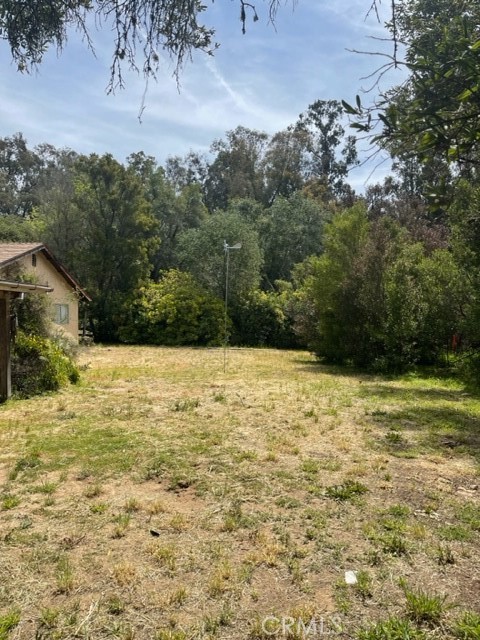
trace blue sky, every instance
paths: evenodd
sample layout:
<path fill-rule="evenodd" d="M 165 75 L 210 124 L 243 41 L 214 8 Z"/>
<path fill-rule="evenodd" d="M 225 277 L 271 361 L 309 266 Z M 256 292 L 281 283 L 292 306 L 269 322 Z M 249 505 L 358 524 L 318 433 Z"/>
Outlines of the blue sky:
<path fill-rule="evenodd" d="M 386 36 L 374 16 L 364 19 L 371 0 L 298 0 L 294 7 L 288 3 L 279 10 L 275 26 L 268 24 L 267 5 L 258 0 L 259 23 L 249 23 L 246 35 L 242 35 L 236 0 L 218 0 L 209 6 L 206 18 L 217 29 L 217 38 L 221 44 L 214 57 L 198 55 L 183 69 L 180 88 L 172 76 L 172 65 L 165 59 L 156 84 L 150 81 L 141 124 L 138 119 L 145 83 L 141 75 L 125 72 L 126 88 L 108 96 L 105 90 L 108 82 L 111 50 L 107 30 L 92 33 L 97 57 L 92 55 L 74 33 L 62 54 L 48 53 L 38 71 L 31 75 L 19 74 L 10 60 L 7 46 L 2 42 L 0 49 L 2 95 L 0 99 L 0 137 L 8 136 L 21 130 L 31 146 L 43 142 L 85 153 L 111 153 L 122 163 L 130 153 L 141 150 L 156 157 L 161 165 L 169 155 L 184 155 L 191 149 L 206 153 L 212 141 L 238 125 L 273 133 L 291 124 L 316 99 L 343 99 L 350 101 L 372 82 L 360 79 L 375 70 L 380 59 L 348 52 L 348 48 L 378 50 L 381 44 L 368 38 Z M 360 192 L 373 167 L 372 163 L 353 172 L 350 181 Z M 388 170 L 387 163 L 376 170 L 370 181 L 380 181 Z M 385 82 L 396 83 L 402 79 L 389 75 Z"/>

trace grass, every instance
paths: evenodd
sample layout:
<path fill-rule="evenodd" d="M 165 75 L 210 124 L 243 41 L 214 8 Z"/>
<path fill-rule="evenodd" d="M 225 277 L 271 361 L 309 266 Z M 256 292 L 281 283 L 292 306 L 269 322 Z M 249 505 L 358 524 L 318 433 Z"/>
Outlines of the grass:
<path fill-rule="evenodd" d="M 288 638 L 300 638 L 312 620 L 337 620 L 349 638 L 393 640 L 454 637 L 466 640 L 479 640 L 478 586 L 480 529 L 479 450 L 480 401 L 454 381 L 417 375 L 388 380 L 320 366 L 308 353 L 267 350 L 231 350 L 225 375 L 221 350 L 114 347 L 92 347 L 82 354 L 85 369 L 80 384 L 56 394 L 0 406 L 0 556 L 3 565 L 0 586 L 0 639 L 13 640 L 82 638 L 152 640 L 272 638 L 266 618 L 293 620 Z M 346 570 L 356 571 L 356 585 L 345 584 Z"/>

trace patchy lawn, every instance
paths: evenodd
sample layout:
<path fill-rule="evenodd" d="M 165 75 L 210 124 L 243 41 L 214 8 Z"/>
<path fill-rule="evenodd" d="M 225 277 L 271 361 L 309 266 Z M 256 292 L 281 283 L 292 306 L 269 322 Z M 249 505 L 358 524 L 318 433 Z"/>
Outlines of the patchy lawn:
<path fill-rule="evenodd" d="M 85 369 L 81 383 L 58 394 L 25 401 L 12 401 L 0 408 L 0 639 L 183 640 L 192 638 L 302 638 L 333 634 L 365 640 L 425 638 L 480 639 L 480 480 L 480 399 L 467 394 L 456 381 L 409 376 L 391 381 L 322 367 L 307 353 L 263 350 L 230 350 L 224 375 L 222 350 L 121 347 L 92 347 L 82 354 Z M 355 584 L 346 584 L 345 571 L 354 571 Z"/>

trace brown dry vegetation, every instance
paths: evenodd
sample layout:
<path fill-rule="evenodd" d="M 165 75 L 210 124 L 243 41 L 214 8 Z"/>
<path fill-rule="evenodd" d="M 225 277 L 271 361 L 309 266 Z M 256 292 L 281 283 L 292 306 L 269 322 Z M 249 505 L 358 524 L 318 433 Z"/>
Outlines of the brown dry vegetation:
<path fill-rule="evenodd" d="M 467 610 L 479 614 L 480 562 L 477 550 L 480 537 L 480 401 L 451 380 L 410 376 L 392 380 L 356 375 L 321 367 L 306 353 L 259 350 L 230 350 L 226 375 L 221 350 L 120 347 L 93 347 L 81 355 L 85 367 L 80 384 L 55 395 L 7 403 L 0 412 L 0 639 L 71 638 L 156 640 L 196 638 L 269 638 L 275 634 L 262 621 L 268 616 L 324 620 L 325 630 L 352 637 L 370 623 L 393 616 L 413 622 L 414 630 L 405 638 L 426 636 L 476 638 L 480 635 L 461 635 L 457 624 Z M 413 612 L 409 597 L 420 593 L 441 603 L 435 619 Z M 357 585 L 345 585 L 345 570 L 357 571 Z M 289 638 L 302 637 L 298 627 L 291 627 Z"/>

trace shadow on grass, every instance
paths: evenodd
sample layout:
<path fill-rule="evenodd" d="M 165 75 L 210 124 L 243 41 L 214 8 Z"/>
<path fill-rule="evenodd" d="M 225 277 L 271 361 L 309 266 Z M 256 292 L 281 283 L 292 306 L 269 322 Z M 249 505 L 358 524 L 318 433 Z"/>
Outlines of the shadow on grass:
<path fill-rule="evenodd" d="M 459 407 L 425 407 L 411 406 L 398 410 L 373 412 L 370 416 L 372 422 L 385 428 L 384 437 L 377 444 L 394 455 L 406 456 L 410 453 L 415 454 L 430 453 L 434 452 L 445 455 L 473 456 L 480 463 L 480 417 L 471 413 L 468 409 Z"/>
<path fill-rule="evenodd" d="M 468 398 L 473 398 L 477 396 L 470 393 L 466 393 L 462 388 L 456 389 L 437 388 L 432 386 L 418 387 L 411 386 L 398 387 L 376 384 L 366 384 L 360 390 L 361 396 L 367 398 L 372 396 L 386 400 L 391 400 L 395 402 L 417 402 L 424 403 L 430 400 L 434 401 L 463 402 Z M 428 380 L 426 379 L 426 385 L 428 385 Z M 389 380 L 385 379 L 386 383 Z"/>
<path fill-rule="evenodd" d="M 299 370 L 311 373 L 313 372 L 340 377 L 357 379 L 362 382 L 366 381 L 391 380 L 392 378 L 385 377 L 358 369 L 348 365 L 341 365 L 327 364 L 317 360 L 311 360 L 296 358 L 291 361 L 296 364 Z"/>

